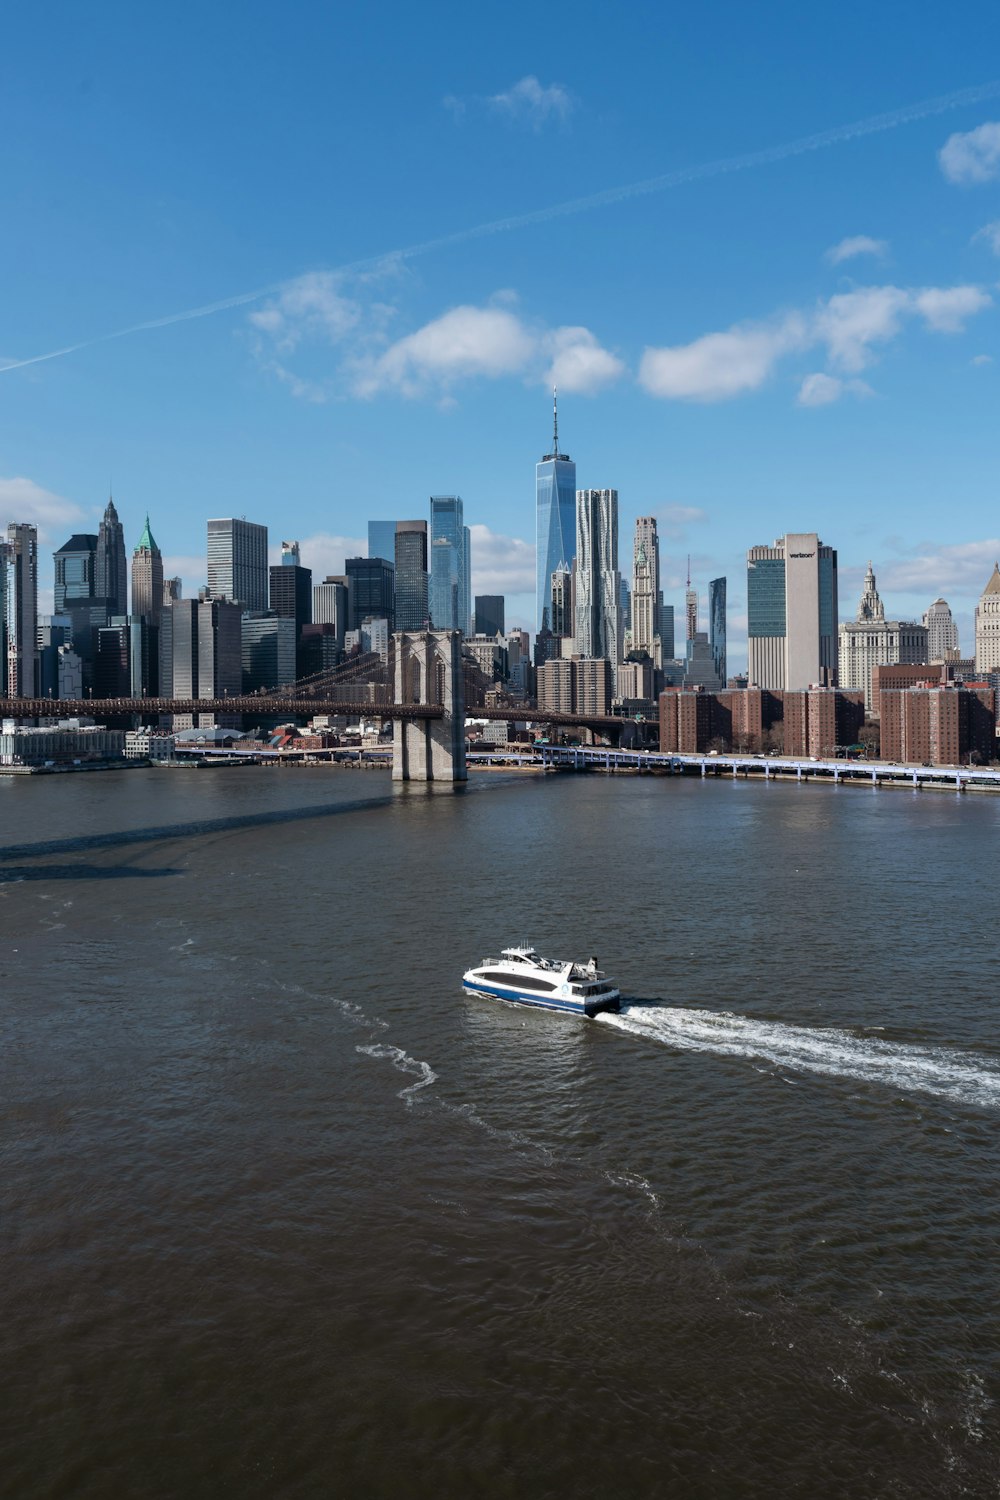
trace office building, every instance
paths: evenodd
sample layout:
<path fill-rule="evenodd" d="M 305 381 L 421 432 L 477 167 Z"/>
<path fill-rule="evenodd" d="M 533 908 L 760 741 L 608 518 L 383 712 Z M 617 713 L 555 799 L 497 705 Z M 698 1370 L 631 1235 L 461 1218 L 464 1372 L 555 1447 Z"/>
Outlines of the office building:
<path fill-rule="evenodd" d="M 239 603 L 245 611 L 264 613 L 268 606 L 268 532 L 266 526 L 240 519 L 209 519 L 207 526 L 207 573 L 208 591 L 212 598 Z"/>
<path fill-rule="evenodd" d="M 611 662 L 614 670 L 621 655 L 621 601 L 620 578 L 617 568 L 618 544 L 618 492 L 614 489 L 577 491 L 577 526 L 575 572 L 576 654 L 585 659 L 603 658 Z"/>
<path fill-rule="evenodd" d="M 359 630 L 365 618 L 383 618 L 389 621 L 389 628 L 393 629 L 394 599 L 394 563 L 381 557 L 365 558 L 346 559 L 345 570 L 348 587 L 348 630 Z"/>
<path fill-rule="evenodd" d="M 975 611 L 975 666 L 978 673 L 1000 670 L 1000 564 L 996 564 Z"/>
<path fill-rule="evenodd" d="M 923 623 L 928 632 L 927 657 L 928 662 L 948 660 L 958 656 L 959 650 L 959 642 L 958 631 L 949 606 L 945 600 L 939 596 L 923 615 Z"/>
<path fill-rule="evenodd" d="M 130 668 L 129 625 L 121 619 L 116 623 L 98 629 L 94 668 L 93 690 L 95 696 L 101 698 L 127 698 L 131 696 Z"/>
<path fill-rule="evenodd" d="M 574 635 L 575 625 L 575 609 L 574 604 L 573 571 L 568 565 L 562 563 L 551 575 L 550 600 L 550 628 L 552 636 L 558 638 L 570 638 Z"/>
<path fill-rule="evenodd" d="M 915 622 L 887 621 L 870 560 L 855 621 L 842 623 L 839 628 L 838 684 L 847 691 L 862 691 L 867 711 L 872 712 L 874 707 L 872 680 L 874 669 L 878 666 L 927 663 L 928 657 L 928 628 Z"/>
<path fill-rule="evenodd" d="M 315 622 L 303 628 L 301 644 L 301 676 L 308 677 L 333 670 L 339 665 L 343 651 L 344 631 L 338 636 L 335 623 Z"/>
<path fill-rule="evenodd" d="M 132 611 L 134 615 L 148 619 L 153 626 L 158 625 L 163 606 L 164 586 L 162 555 L 151 532 L 148 513 L 144 527 L 133 553 L 132 566 Z"/>
<path fill-rule="evenodd" d="M 346 575 L 338 576 L 328 575 L 324 582 L 313 587 L 312 623 L 318 625 L 332 625 L 337 639 L 342 647 L 348 627 L 348 584 Z"/>
<path fill-rule="evenodd" d="M 242 606 L 232 601 L 180 599 L 165 607 L 161 617 L 160 663 L 161 667 L 161 692 L 164 697 L 185 698 L 236 696 L 242 693 L 242 639 L 241 632 Z"/>
<path fill-rule="evenodd" d="M 391 631 L 389 620 L 385 617 L 366 616 L 359 625 L 360 649 L 363 654 L 377 654 L 384 661 L 388 661 L 389 642 Z"/>
<path fill-rule="evenodd" d="M 708 597 L 709 619 L 708 638 L 716 675 L 721 685 L 725 687 L 727 680 L 727 582 L 725 577 L 710 580 Z"/>
<path fill-rule="evenodd" d="M 552 448 L 536 466 L 536 631 L 548 626 L 554 634 L 573 633 L 556 631 L 551 615 L 551 580 L 556 571 L 571 568 L 576 554 L 576 465 L 569 456 L 559 452 L 557 401 L 553 391 L 553 435 Z"/>
<path fill-rule="evenodd" d="M 298 631 L 293 617 L 280 616 L 273 612 L 265 615 L 243 615 L 241 623 L 242 692 L 249 693 L 285 686 L 295 681 L 297 674 L 297 653 Z"/>
<path fill-rule="evenodd" d="M 394 562 L 395 546 L 395 538 L 397 523 L 393 520 L 368 520 L 368 558 L 380 558 L 389 562 Z"/>
<path fill-rule="evenodd" d="M 125 616 L 128 611 L 128 575 L 124 534 L 113 500 L 109 498 L 99 529 L 95 554 L 94 596 L 107 598 L 109 616 Z"/>
<path fill-rule="evenodd" d="M 427 522 L 422 520 L 402 520 L 396 522 L 394 539 L 395 589 L 394 626 L 397 631 L 425 629 L 429 613 L 428 538 Z"/>
<path fill-rule="evenodd" d="M 59 698 L 59 686 L 60 648 L 72 646 L 72 625 L 68 615 L 39 616 L 36 633 L 36 640 L 39 656 L 39 695 L 43 697 Z"/>
<path fill-rule="evenodd" d="M 631 606 L 631 639 L 633 651 L 655 657 L 659 648 L 659 545 L 655 517 L 639 517 L 636 521 L 633 554 L 633 580 Z"/>
<path fill-rule="evenodd" d="M 480 595 L 475 597 L 475 605 L 474 622 L 476 635 L 492 636 L 505 634 L 505 600 L 503 595 Z"/>
<path fill-rule="evenodd" d="M 293 621 L 296 644 L 301 641 L 303 627 L 312 621 L 312 571 L 301 565 L 298 541 L 288 542 L 283 541 L 281 562 L 269 568 L 269 592 L 270 612 L 280 618 Z M 283 680 L 290 682 L 295 678 Z"/>
<path fill-rule="evenodd" d="M 697 590 L 692 588 L 690 570 L 690 555 L 688 561 L 687 582 L 685 595 L 686 641 L 692 640 L 698 631 L 698 599 Z"/>
<path fill-rule="evenodd" d="M 38 542 L 36 527 L 25 523 L 9 523 L 5 541 L 0 542 L 0 627 L 2 631 L 0 662 L 0 691 L 11 697 L 32 697 L 37 695 L 39 687 L 39 657 L 37 639 Z"/>
<path fill-rule="evenodd" d="M 92 599 L 96 595 L 95 576 L 96 554 L 98 539 L 97 534 L 74 534 L 54 555 L 54 610 L 57 615 L 61 615 L 68 600 Z"/>
<path fill-rule="evenodd" d="M 751 685 L 775 690 L 803 688 L 837 681 L 838 624 L 837 551 L 823 544 L 815 533 L 789 534 L 777 540 L 773 547 L 755 545 L 747 553 L 749 678 Z"/>
<path fill-rule="evenodd" d="M 663 661 L 673 660 L 675 653 L 675 638 L 674 605 L 664 605 L 661 600 L 658 611 L 659 633 L 661 644 L 661 656 Z"/>
<path fill-rule="evenodd" d="M 718 674 L 714 653 L 707 632 L 697 632 L 686 641 L 686 652 L 684 664 L 683 686 L 688 689 L 699 685 L 707 690 L 714 691 L 725 687 L 725 679 Z"/>
<path fill-rule="evenodd" d="M 470 533 L 464 522 L 464 506 L 459 496 L 432 496 L 430 500 L 431 516 L 430 541 L 430 617 L 434 629 L 459 629 L 465 634 L 470 634 L 471 592 L 470 567 Z"/>

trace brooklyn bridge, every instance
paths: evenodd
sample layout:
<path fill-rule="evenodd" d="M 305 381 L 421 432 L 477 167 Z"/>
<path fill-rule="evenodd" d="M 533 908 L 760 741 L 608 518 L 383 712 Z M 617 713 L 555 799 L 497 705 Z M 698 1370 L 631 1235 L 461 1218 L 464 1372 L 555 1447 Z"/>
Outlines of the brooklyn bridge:
<path fill-rule="evenodd" d="M 0 697 L 0 719 L 29 719 L 84 716 L 100 720 L 129 718 L 146 723 L 164 716 L 293 719 L 319 715 L 365 717 L 393 723 L 393 777 L 399 780 L 465 780 L 465 722 L 468 711 L 498 722 L 532 723 L 560 728 L 586 728 L 617 745 L 628 722 L 620 717 L 532 708 L 495 700 L 494 685 L 462 651 L 460 631 L 419 631 L 394 634 L 387 661 L 373 652 L 355 657 L 340 666 L 270 690 L 251 694 L 189 697 L 95 697 L 56 700 L 46 697 Z"/>

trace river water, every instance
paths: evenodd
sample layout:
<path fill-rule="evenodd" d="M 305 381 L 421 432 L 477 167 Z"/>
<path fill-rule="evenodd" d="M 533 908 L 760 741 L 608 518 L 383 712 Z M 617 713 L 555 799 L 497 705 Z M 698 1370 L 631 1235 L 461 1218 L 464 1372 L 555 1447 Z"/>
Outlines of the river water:
<path fill-rule="evenodd" d="M 228 768 L 0 779 L 0 1121 L 3 1272 L 0 1288 L 0 1494 L 34 1497 L 563 1497 L 982 1496 L 998 1494 L 1000 1327 L 996 863 L 1000 802 L 985 797 L 648 778 L 478 776 L 462 791 L 393 788 L 384 772 Z M 526 939 L 558 957 L 596 954 L 630 997 L 622 1015 L 582 1023 L 463 996 L 462 968 L 505 943 Z"/>

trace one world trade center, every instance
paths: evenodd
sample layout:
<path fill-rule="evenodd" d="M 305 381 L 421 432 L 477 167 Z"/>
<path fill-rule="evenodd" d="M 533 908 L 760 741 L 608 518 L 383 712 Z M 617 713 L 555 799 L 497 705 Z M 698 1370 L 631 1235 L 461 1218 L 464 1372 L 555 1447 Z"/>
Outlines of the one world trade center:
<path fill-rule="evenodd" d="M 552 449 L 536 466 L 536 629 L 552 628 L 551 584 L 552 574 L 561 567 L 571 568 L 576 554 L 576 466 L 569 456 L 559 452 L 556 395 L 553 391 L 553 418 L 554 428 Z"/>

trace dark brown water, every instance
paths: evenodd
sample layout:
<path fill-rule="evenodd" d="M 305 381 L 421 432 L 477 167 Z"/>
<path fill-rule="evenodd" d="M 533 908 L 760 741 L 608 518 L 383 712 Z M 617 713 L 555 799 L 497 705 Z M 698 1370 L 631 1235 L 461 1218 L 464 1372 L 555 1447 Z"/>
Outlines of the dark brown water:
<path fill-rule="evenodd" d="M 1000 803 L 986 798 L 604 777 L 478 779 L 462 794 L 393 793 L 383 773 L 263 769 L 0 779 L 0 1122 L 3 1259 L 0 1289 L 0 1493 L 24 1499 L 88 1497 L 957 1496 L 997 1495 L 1000 1328 L 996 860 Z M 566 957 L 596 952 L 633 998 L 622 1016 L 585 1024 L 463 996 L 460 971 L 499 944 L 524 938 Z"/>

